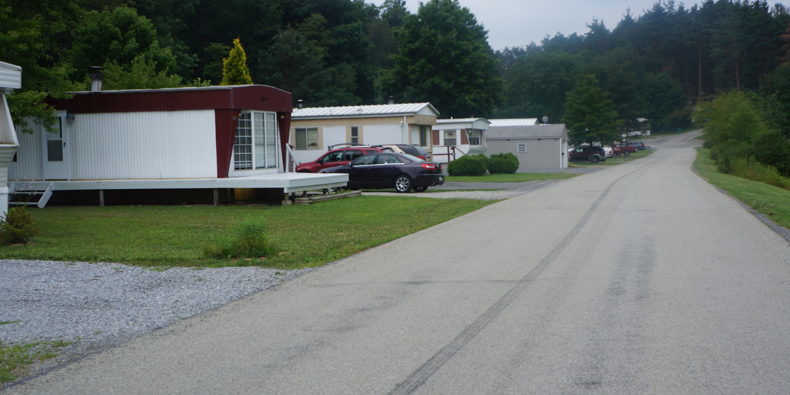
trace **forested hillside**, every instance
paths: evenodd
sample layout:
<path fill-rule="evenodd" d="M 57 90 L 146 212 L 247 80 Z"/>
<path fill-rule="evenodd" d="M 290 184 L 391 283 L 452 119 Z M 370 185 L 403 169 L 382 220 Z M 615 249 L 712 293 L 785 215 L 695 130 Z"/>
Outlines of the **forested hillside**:
<path fill-rule="evenodd" d="M 34 1 L 0 0 L 0 60 L 24 67 L 24 89 L 10 96 L 16 117 L 31 115 L 46 117 L 43 95 L 63 96 L 67 91 L 86 89 L 89 66 L 104 66 L 105 89 L 148 88 L 218 84 L 222 81 L 222 62 L 238 38 L 245 51 L 252 83 L 270 85 L 289 91 L 310 106 L 384 103 L 391 94 L 398 101 L 431 101 L 444 116 L 545 117 L 558 123 L 565 113 L 566 94 L 583 75 L 594 74 L 613 102 L 624 127 L 637 127 L 637 118 L 650 118 L 653 128 L 676 127 L 689 120 L 693 103 L 732 90 L 758 92 L 780 110 L 778 125 L 787 136 L 787 111 L 790 107 L 790 73 L 787 69 L 790 15 L 784 6 L 769 7 L 765 2 L 711 0 L 689 7 L 669 1 L 659 3 L 640 16 L 623 9 L 624 17 L 612 30 L 593 19 L 584 35 L 554 35 L 522 47 L 493 50 L 487 42 L 487 31 L 458 0 L 427 0 L 415 15 L 406 10 L 404 0 L 388 0 L 380 7 L 357 0 L 38 0 Z"/>

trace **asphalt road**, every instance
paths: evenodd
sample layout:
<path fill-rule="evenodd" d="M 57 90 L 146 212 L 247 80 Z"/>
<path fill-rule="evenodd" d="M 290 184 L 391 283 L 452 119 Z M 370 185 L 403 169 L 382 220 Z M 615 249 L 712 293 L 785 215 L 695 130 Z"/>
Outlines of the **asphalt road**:
<path fill-rule="evenodd" d="M 7 393 L 98 394 L 202 393 L 309 394 L 643 394 L 787 394 L 790 384 L 790 245 L 747 211 L 690 170 L 695 154 L 690 134 L 650 141 L 659 150 L 649 157 L 538 189 L 343 260 L 217 310 L 187 320 L 10 388 Z"/>

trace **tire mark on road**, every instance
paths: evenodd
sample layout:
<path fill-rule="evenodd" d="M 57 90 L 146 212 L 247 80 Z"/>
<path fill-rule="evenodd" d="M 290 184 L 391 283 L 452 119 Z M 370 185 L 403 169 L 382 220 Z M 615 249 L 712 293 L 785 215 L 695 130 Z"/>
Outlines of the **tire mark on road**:
<path fill-rule="evenodd" d="M 425 363 L 413 372 L 402 382 L 395 387 L 388 395 L 412 394 L 459 351 L 463 348 L 521 294 L 529 287 L 532 283 L 567 247 L 576 237 L 584 227 L 604 199 L 618 182 L 631 175 L 654 163 L 654 160 L 622 176 L 611 183 L 608 187 L 591 206 L 580 221 L 562 241 L 534 268 L 501 298 L 490 307 L 448 344 L 436 353 Z"/>

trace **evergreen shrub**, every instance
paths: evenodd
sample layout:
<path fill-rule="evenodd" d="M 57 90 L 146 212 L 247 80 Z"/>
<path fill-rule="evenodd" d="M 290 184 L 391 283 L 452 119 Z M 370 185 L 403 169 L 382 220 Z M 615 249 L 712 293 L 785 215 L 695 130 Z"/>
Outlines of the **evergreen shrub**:
<path fill-rule="evenodd" d="M 243 223 L 237 228 L 236 233 L 232 238 L 226 239 L 216 244 L 205 245 L 203 249 L 206 256 L 219 259 L 242 258 L 257 258 L 264 257 L 271 254 L 273 250 L 267 239 L 265 231 L 265 223 L 261 221 L 256 222 L 248 221 Z"/>
<path fill-rule="evenodd" d="M 486 172 L 486 164 L 487 160 L 477 155 L 473 156 L 467 155 L 448 163 L 449 176 L 483 176 Z"/>
<path fill-rule="evenodd" d="M 22 243 L 26 244 L 32 237 L 39 233 L 38 229 L 35 225 L 31 213 L 23 207 L 12 207 L 7 212 L 5 220 L 0 222 L 0 239 L 3 245 L 17 244 Z"/>
<path fill-rule="evenodd" d="M 514 174 L 518 169 L 520 164 L 516 156 L 511 153 L 492 154 L 488 161 L 488 171 L 492 174 Z"/>

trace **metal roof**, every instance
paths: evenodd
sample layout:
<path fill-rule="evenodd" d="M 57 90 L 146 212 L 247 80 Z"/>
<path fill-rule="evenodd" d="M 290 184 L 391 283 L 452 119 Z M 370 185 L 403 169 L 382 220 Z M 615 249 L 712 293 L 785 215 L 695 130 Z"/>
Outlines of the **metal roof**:
<path fill-rule="evenodd" d="M 485 140 L 520 139 L 553 138 L 567 138 L 567 130 L 564 124 L 540 124 L 542 125 L 512 126 L 502 126 L 494 127 L 493 125 L 486 131 Z"/>
<path fill-rule="evenodd" d="M 405 103 L 403 104 L 369 105 L 353 106 L 329 107 L 303 108 L 294 108 L 292 114 L 292 119 L 321 118 L 354 117 L 391 116 L 414 115 L 427 108 L 438 116 L 439 112 L 429 103 Z"/>
<path fill-rule="evenodd" d="M 527 126 L 536 125 L 538 120 L 537 118 L 521 118 L 517 119 L 490 119 L 491 127 L 506 126 Z"/>

